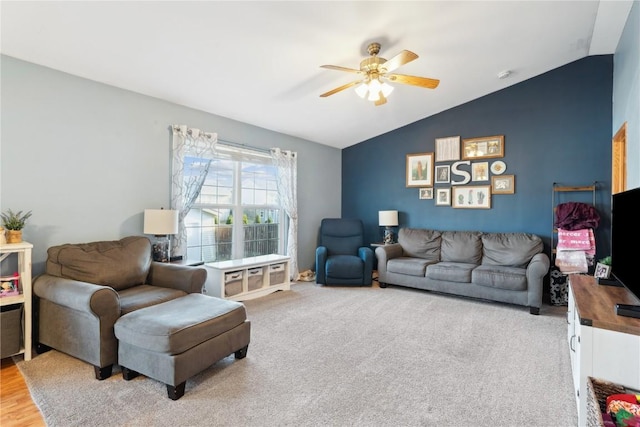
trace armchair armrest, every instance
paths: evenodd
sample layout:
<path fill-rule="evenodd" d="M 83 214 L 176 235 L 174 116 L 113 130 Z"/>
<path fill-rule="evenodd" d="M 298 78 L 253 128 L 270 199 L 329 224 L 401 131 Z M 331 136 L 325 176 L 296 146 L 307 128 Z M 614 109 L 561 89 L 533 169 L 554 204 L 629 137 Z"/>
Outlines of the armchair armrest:
<path fill-rule="evenodd" d="M 364 278 L 363 285 L 371 285 L 372 279 L 373 266 L 374 254 L 372 249 L 368 247 L 360 247 L 358 250 L 358 255 L 364 262 L 364 268 L 363 272 Z"/>
<path fill-rule="evenodd" d="M 204 268 L 199 268 L 174 264 L 156 262 L 152 262 L 147 279 L 147 283 L 154 286 L 176 289 L 189 293 L 201 293 L 205 284 L 207 276 L 207 270 Z"/>
<path fill-rule="evenodd" d="M 327 247 L 323 246 L 318 246 L 316 249 L 316 283 L 321 284 L 326 284 L 326 274 L 325 267 L 328 255 L 328 251 Z"/>
<path fill-rule="evenodd" d="M 115 319 L 120 316 L 120 304 L 118 294 L 113 288 L 70 279 L 63 278 L 46 274 L 37 277 L 33 284 L 33 288 L 34 294 L 38 297 L 52 302 L 58 305 L 82 312 L 87 312 L 101 318 L 107 316 Z"/>

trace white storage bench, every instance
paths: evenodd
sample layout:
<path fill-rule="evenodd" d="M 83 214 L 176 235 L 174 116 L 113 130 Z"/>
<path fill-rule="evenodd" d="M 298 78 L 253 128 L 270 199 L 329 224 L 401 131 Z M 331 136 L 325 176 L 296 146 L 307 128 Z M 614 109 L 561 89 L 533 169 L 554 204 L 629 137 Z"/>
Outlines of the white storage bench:
<path fill-rule="evenodd" d="M 272 254 L 232 260 L 207 263 L 203 264 L 208 271 L 208 278 L 204 289 L 207 295 L 238 301 L 247 300 L 263 296 L 279 290 L 290 290 L 290 275 L 289 271 L 290 257 L 281 255 Z"/>

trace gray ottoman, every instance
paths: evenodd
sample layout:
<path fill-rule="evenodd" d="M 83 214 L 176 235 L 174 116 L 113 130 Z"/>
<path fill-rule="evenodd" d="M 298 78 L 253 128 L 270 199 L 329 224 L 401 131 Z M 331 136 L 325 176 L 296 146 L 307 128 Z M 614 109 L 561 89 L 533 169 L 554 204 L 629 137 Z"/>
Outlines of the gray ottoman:
<path fill-rule="evenodd" d="M 114 327 L 115 335 L 119 341 L 118 352 L 118 362 L 121 367 L 124 380 L 130 380 L 140 373 L 166 384 L 169 398 L 176 400 L 184 395 L 186 380 L 234 352 L 237 360 L 245 357 L 250 339 L 250 323 L 246 318 L 246 311 L 243 303 L 197 294 L 190 294 L 173 300 L 131 312 L 119 318 Z"/>

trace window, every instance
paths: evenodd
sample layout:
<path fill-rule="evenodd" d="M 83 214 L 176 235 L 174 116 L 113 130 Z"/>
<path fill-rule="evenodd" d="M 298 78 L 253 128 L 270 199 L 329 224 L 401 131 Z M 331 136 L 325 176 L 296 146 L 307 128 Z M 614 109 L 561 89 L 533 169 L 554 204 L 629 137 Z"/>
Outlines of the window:
<path fill-rule="evenodd" d="M 218 144 L 216 151 L 216 158 L 211 161 L 201 191 L 185 219 L 185 225 L 187 233 L 186 259 L 197 259 L 210 262 L 277 253 L 283 253 L 284 230 L 283 211 L 279 204 L 276 182 L 276 167 L 272 165 L 270 155 L 243 149 L 239 149 Z M 185 157 L 185 170 L 194 169 L 209 160 L 195 157 Z"/>

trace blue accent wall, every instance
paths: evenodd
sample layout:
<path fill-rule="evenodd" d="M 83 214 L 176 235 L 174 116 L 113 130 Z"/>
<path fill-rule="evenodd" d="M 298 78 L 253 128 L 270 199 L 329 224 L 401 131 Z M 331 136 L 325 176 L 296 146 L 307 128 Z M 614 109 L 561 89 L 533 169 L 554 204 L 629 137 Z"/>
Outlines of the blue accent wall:
<path fill-rule="evenodd" d="M 590 185 L 597 180 L 596 207 L 601 216 L 600 225 L 596 231 L 597 257 L 609 255 L 610 219 L 613 55 L 587 57 L 528 80 L 342 150 L 342 217 L 364 220 L 368 242 L 380 241 L 382 235 L 377 216 L 378 210 L 398 210 L 400 227 L 430 228 L 444 230 L 478 230 L 492 232 L 531 232 L 543 238 L 548 253 L 552 232 L 552 188 L 554 182 L 567 186 Z M 420 200 L 417 188 L 407 188 L 405 180 L 406 155 L 412 153 L 435 152 L 435 138 L 459 136 L 463 139 L 504 134 L 505 140 L 504 158 L 477 161 L 503 160 L 507 166 L 506 174 L 515 174 L 515 194 L 492 194 L 491 209 L 462 209 L 435 205 L 435 200 Z M 592 193 L 561 193 L 556 200 L 560 203 L 569 201 L 592 202 Z M 465 185 L 488 185 L 490 181 L 472 182 Z M 387 106 L 399 101 L 391 96 Z M 434 165 L 447 165 L 455 162 L 438 162 Z M 434 184 L 434 188 L 449 187 L 443 184 Z M 460 168 L 470 172 L 470 166 Z"/>

